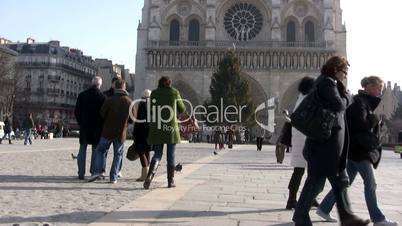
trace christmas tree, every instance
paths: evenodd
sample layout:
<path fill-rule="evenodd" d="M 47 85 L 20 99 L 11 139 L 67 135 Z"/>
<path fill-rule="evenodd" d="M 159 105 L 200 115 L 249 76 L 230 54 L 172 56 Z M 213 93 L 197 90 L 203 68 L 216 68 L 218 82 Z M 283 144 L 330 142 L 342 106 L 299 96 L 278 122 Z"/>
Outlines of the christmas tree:
<path fill-rule="evenodd" d="M 228 50 L 225 55 L 225 56 L 219 63 L 218 69 L 212 76 L 210 88 L 211 99 L 206 102 L 205 104 L 208 110 L 207 124 L 212 125 L 220 125 L 227 126 L 234 125 L 251 126 L 255 124 L 254 117 L 254 107 L 251 100 L 248 81 L 243 77 L 241 75 L 241 67 L 239 59 L 234 50 Z M 213 111 L 217 111 L 215 115 Z M 220 106 L 218 107 L 212 107 L 214 106 Z"/>

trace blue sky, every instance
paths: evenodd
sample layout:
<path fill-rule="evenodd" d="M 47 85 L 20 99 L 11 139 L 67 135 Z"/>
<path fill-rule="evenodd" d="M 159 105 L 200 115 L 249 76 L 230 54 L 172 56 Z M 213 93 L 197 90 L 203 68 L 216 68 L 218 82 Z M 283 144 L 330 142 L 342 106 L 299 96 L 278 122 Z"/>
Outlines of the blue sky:
<path fill-rule="evenodd" d="M 61 41 L 62 45 L 81 49 L 86 55 L 90 55 L 94 58 L 107 58 L 113 60 L 113 62 L 126 65 L 133 72 L 135 67 L 136 32 L 144 0 L 1 0 L 1 11 L 0 36 L 15 41 L 24 41 L 30 36 L 41 42 L 46 42 L 52 39 Z M 349 72 L 349 88 L 354 92 L 358 90 L 361 77 L 369 75 L 378 75 L 386 81 L 396 82 L 402 86 L 402 74 L 399 68 L 401 58 L 399 55 L 402 51 L 400 25 L 402 15 L 399 11 L 402 7 L 402 0 L 388 0 L 379 2 L 378 0 L 340 0 L 343 11 L 343 18 L 348 29 L 347 44 L 348 58 L 351 64 Z"/>
<path fill-rule="evenodd" d="M 27 37 L 31 36 L 38 42 L 46 42 L 53 39 L 61 41 L 61 45 L 67 46 L 80 49 L 87 55 L 97 58 L 110 58 L 114 63 L 125 64 L 133 73 L 135 66 L 135 56 L 138 20 L 141 18 L 141 12 L 143 0 L 28 0 L 1 0 L 0 6 L 1 10 L 0 36 L 4 37 L 13 41 L 25 41 Z"/>

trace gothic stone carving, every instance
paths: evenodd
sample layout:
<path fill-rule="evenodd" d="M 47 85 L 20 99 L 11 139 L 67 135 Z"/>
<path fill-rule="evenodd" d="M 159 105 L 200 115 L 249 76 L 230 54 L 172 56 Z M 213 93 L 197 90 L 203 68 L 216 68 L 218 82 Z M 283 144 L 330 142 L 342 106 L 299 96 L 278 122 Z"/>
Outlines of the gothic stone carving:
<path fill-rule="evenodd" d="M 298 2 L 298 3 L 294 5 L 294 11 L 297 16 L 301 18 L 307 15 L 308 11 L 308 6 L 304 3 L 302 2 Z"/>
<path fill-rule="evenodd" d="M 191 3 L 187 1 L 184 1 L 180 2 L 177 6 L 177 10 L 180 15 L 185 16 L 189 15 L 191 11 L 192 7 Z"/>

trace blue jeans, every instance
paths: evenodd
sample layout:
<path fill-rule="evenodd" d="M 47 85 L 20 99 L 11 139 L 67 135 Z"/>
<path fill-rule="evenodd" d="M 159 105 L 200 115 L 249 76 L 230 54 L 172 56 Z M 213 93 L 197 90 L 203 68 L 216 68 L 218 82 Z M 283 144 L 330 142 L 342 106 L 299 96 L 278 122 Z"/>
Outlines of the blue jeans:
<path fill-rule="evenodd" d="M 123 163 L 123 158 L 121 158 L 119 170 L 119 172 L 121 171 Z M 110 147 L 110 145 L 109 145 L 106 150 L 104 156 L 105 154 L 105 160 L 107 159 L 108 151 L 108 150 Z M 106 161 L 104 161 L 104 163 L 102 171 L 104 173 L 106 170 Z"/>
<path fill-rule="evenodd" d="M 88 144 L 80 144 L 80 147 L 77 158 L 78 172 L 78 176 L 80 177 L 84 177 L 85 175 L 86 162 L 86 158 L 87 148 Z M 92 146 L 92 150 L 90 168 L 90 173 L 93 174 L 94 172 L 93 166 L 95 162 L 95 156 L 96 146 L 98 145 L 93 144 Z"/>
<path fill-rule="evenodd" d="M 166 144 L 167 146 L 167 166 L 170 167 L 174 167 L 175 165 L 175 150 L 176 144 Z M 162 157 L 163 153 L 163 148 L 164 144 L 153 144 L 152 147 L 154 151 L 155 152 L 153 156 L 152 161 L 160 161 Z"/>
<path fill-rule="evenodd" d="M 385 217 L 381 211 L 378 206 L 376 195 L 376 189 L 377 185 L 375 179 L 374 171 L 371 163 L 367 160 L 362 161 L 358 162 L 356 161 L 348 160 L 347 167 L 347 172 L 349 176 L 350 180 L 350 184 L 352 184 L 358 172 L 360 174 L 363 180 L 364 184 L 364 190 L 366 203 L 370 217 L 371 221 L 375 223 L 376 222 L 384 221 Z M 325 213 L 329 213 L 332 209 L 335 202 L 334 194 L 331 189 L 324 199 L 321 203 L 319 208 Z"/>
<path fill-rule="evenodd" d="M 26 145 L 29 141 L 29 144 L 33 144 L 32 143 L 31 137 L 32 131 L 31 129 L 25 129 L 24 132 L 24 145 Z"/>
<path fill-rule="evenodd" d="M 105 166 L 106 162 L 105 154 L 112 143 L 113 143 L 113 147 L 114 151 L 113 161 L 110 172 L 110 180 L 113 181 L 117 180 L 117 177 L 120 170 L 120 167 L 124 150 L 124 144 L 120 143 L 121 142 L 117 139 L 109 140 L 103 137 L 101 137 L 101 138 L 98 145 L 97 145 L 95 153 L 96 153 L 95 160 L 94 171 L 94 175 L 98 175 L 102 174 L 103 168 Z"/>
<path fill-rule="evenodd" d="M 308 172 L 306 180 L 300 196 L 292 219 L 295 223 L 295 225 L 311 226 L 313 225 L 310 218 L 309 213 L 311 207 L 311 203 L 323 189 L 327 178 L 331 184 L 332 189 L 334 189 L 334 196 L 336 200 L 339 215 L 341 223 L 352 216 L 353 212 L 351 211 L 346 188 L 349 183 L 348 178 L 346 172 L 342 172 L 336 175 L 323 175 L 317 174 L 311 169 L 308 163 Z"/>

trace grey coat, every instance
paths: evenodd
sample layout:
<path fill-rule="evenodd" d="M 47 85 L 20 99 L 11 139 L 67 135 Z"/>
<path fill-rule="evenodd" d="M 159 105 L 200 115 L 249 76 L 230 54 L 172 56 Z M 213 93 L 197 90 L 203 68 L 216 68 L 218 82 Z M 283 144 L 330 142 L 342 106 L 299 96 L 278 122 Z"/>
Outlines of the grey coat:
<path fill-rule="evenodd" d="M 303 154 L 308 163 L 309 173 L 324 175 L 334 175 L 345 169 L 349 142 L 347 126 L 345 119 L 345 111 L 349 102 L 347 97 L 344 95 L 341 96 L 337 86 L 338 81 L 328 76 L 322 75 L 317 78 L 315 83 L 320 99 L 321 97 L 322 102 L 326 108 L 331 110 L 336 113 L 336 119 L 332 131 L 332 135 L 328 140 L 321 142 L 307 138 L 303 152 Z"/>

